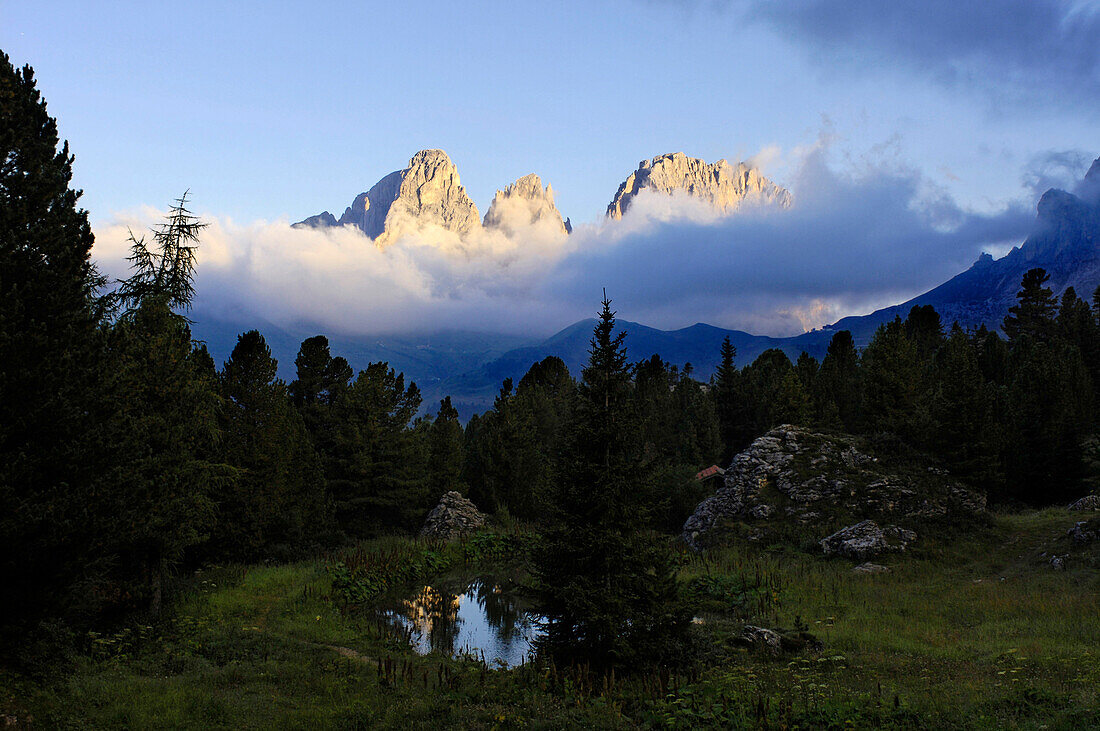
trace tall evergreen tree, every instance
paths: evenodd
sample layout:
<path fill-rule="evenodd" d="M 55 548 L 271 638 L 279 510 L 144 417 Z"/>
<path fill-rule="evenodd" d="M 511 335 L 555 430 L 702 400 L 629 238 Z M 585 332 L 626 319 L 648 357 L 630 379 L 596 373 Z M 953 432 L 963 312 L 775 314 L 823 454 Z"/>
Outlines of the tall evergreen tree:
<path fill-rule="evenodd" d="M 189 310 L 194 293 L 193 280 L 199 234 L 207 226 L 186 208 L 188 191 L 171 205 L 165 220 L 152 231 L 153 241 L 147 244 L 144 236 L 138 237 L 130 231 L 131 252 L 128 258 L 132 271 L 131 276 L 121 282 L 116 295 L 128 312 L 132 312 L 149 298 L 161 298 L 172 311 Z"/>
<path fill-rule="evenodd" d="M 896 318 L 880 326 L 863 354 L 863 422 L 869 431 L 891 433 L 911 441 L 920 433 L 918 422 L 919 397 L 922 392 L 922 372 L 916 344 L 906 334 L 902 321 Z"/>
<path fill-rule="evenodd" d="M 220 447 L 226 462 L 238 469 L 237 479 L 212 496 L 218 506 L 218 520 L 210 548 L 213 556 L 255 560 L 276 545 L 288 548 L 307 544 L 325 523 L 328 509 L 321 465 L 300 415 L 290 404 L 285 383 L 277 378 L 277 363 L 260 332 L 252 330 L 241 335 L 222 371 L 221 388 L 225 401 L 222 415 L 224 434 Z"/>
<path fill-rule="evenodd" d="M 465 493 L 467 488 L 462 479 L 465 454 L 465 437 L 457 409 L 452 405 L 451 398 L 448 396 L 441 400 L 439 410 L 430 426 L 429 468 L 432 475 L 432 482 L 436 484 L 440 493 L 453 490 Z"/>
<path fill-rule="evenodd" d="M 927 363 L 944 342 L 943 328 L 940 316 L 932 305 L 915 305 L 910 311 L 902 326 L 906 337 L 913 343 L 917 357 L 922 363 Z"/>
<path fill-rule="evenodd" d="M 583 370 L 574 436 L 573 457 L 558 500 L 558 514 L 555 526 L 546 532 L 535 562 L 542 610 L 548 620 L 545 648 L 560 660 L 587 661 L 598 667 L 628 666 L 658 658 L 667 644 L 680 638 L 689 619 L 679 604 L 673 568 L 668 550 L 638 530 L 645 522 L 632 495 L 637 483 L 637 428 L 631 402 L 631 383 L 624 344 L 625 333 L 614 333 L 615 317 L 606 298 L 590 344 L 588 365 Z"/>
<path fill-rule="evenodd" d="M 1100 327 L 1089 305 L 1078 297 L 1073 287 L 1068 287 L 1063 294 L 1057 317 L 1057 330 L 1060 337 L 1077 348 L 1089 372 L 1094 393 L 1100 385 Z"/>
<path fill-rule="evenodd" d="M 91 497 L 90 486 L 102 469 L 102 452 L 95 444 L 100 355 L 96 330 L 100 317 L 96 291 L 102 282 L 89 258 L 93 239 L 86 212 L 77 206 L 81 192 L 70 188 L 72 156 L 66 142 L 60 148 L 55 120 L 49 116 L 29 65 L 16 70 L 7 55 L 0 51 L 0 587 L 0 626 L 6 617 L 34 620 L 63 609 L 77 594 L 71 590 L 93 563 L 82 522 Z"/>
<path fill-rule="evenodd" d="M 845 430 L 855 432 L 860 429 L 861 397 L 859 358 L 850 332 L 846 330 L 838 332 L 832 337 L 821 365 L 818 380 L 822 403 L 822 418 L 827 421 L 826 415 L 835 412 Z"/>
<path fill-rule="evenodd" d="M 1006 476 L 1011 496 L 1028 503 L 1041 505 L 1064 501 L 1076 495 L 1083 470 L 1081 444 L 1091 424 L 1093 394 L 1087 370 L 1076 347 L 1060 340 L 1049 342 L 1025 336 L 1015 344 L 1010 355 L 1007 396 L 1008 408 L 1008 432 L 1005 445 Z"/>
<path fill-rule="evenodd" d="M 734 453 L 742 446 L 741 441 L 744 435 L 745 427 L 743 422 L 746 415 L 740 392 L 740 375 L 735 364 L 736 350 L 727 335 L 723 341 L 720 353 L 720 361 L 711 384 L 714 397 L 715 409 L 719 424 L 719 434 L 722 446 L 721 460 L 723 464 L 728 464 Z"/>
<path fill-rule="evenodd" d="M 290 393 L 296 405 L 300 407 L 307 407 L 319 404 L 330 404 L 343 389 L 347 387 L 354 374 L 350 366 L 344 358 L 331 355 L 327 337 L 320 335 L 305 339 L 302 343 L 295 361 L 297 379 L 290 384 Z"/>
<path fill-rule="evenodd" d="M 1011 307 L 1001 326 L 1011 342 L 1025 337 L 1041 340 L 1048 340 L 1055 332 L 1055 315 L 1057 311 L 1057 302 L 1051 289 L 1044 286 L 1050 277 L 1043 268 L 1033 268 L 1025 273 L 1022 279 L 1021 289 L 1017 295 L 1018 303 Z"/>
<path fill-rule="evenodd" d="M 108 340 L 108 363 L 104 392 L 116 408 L 102 428 L 106 442 L 114 447 L 111 470 L 105 475 L 98 509 L 105 517 L 101 526 L 102 554 L 115 557 L 114 575 L 117 589 L 158 610 L 162 599 L 165 580 L 191 549 L 206 541 L 215 522 L 214 494 L 228 489 L 235 475 L 219 459 L 217 444 L 222 439 L 217 417 L 220 404 L 217 381 L 208 369 L 207 355 L 193 347 L 187 320 L 170 310 L 165 298 L 149 295 L 113 327 Z"/>
<path fill-rule="evenodd" d="M 420 392 L 415 383 L 405 384 L 404 377 L 384 362 L 370 363 L 334 401 L 323 440 L 318 443 L 330 492 L 335 502 L 336 516 L 340 527 L 351 536 L 366 536 L 385 529 L 418 527 L 428 509 L 432 497 L 428 493 L 426 453 L 421 449 L 422 443 L 409 427 L 421 404 Z"/>
<path fill-rule="evenodd" d="M 787 375 L 795 371 L 788 357 L 783 351 L 773 348 L 765 351 L 751 364 L 742 370 L 741 376 L 743 397 L 745 401 L 749 418 L 745 419 L 746 427 L 739 442 L 739 448 L 768 430 L 784 422 L 781 416 L 789 416 L 789 414 L 779 414 L 780 393 Z"/>
<path fill-rule="evenodd" d="M 998 491 L 1003 480 L 999 451 L 1003 429 L 996 404 L 996 386 L 986 382 L 981 371 L 978 354 L 982 342 L 973 340 L 956 324 L 936 358 L 931 390 L 927 396 L 931 427 L 926 439 L 929 448 L 942 458 L 952 473 L 989 492 Z"/>

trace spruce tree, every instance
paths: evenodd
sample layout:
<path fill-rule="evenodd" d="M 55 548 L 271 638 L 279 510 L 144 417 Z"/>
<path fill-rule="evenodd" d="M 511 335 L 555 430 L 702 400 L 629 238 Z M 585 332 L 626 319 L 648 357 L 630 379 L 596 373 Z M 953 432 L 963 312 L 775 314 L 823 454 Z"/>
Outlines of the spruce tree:
<path fill-rule="evenodd" d="M 935 359 L 931 389 L 927 396 L 930 426 L 927 442 L 930 449 L 941 458 L 952 473 L 993 494 L 1000 489 L 1003 479 L 999 450 L 1003 428 L 999 418 L 996 400 L 997 387 L 984 379 L 979 363 L 980 338 L 972 339 L 956 324 Z"/>
<path fill-rule="evenodd" d="M 459 413 L 452 404 L 450 395 L 440 401 L 440 408 L 431 424 L 430 433 L 430 467 L 432 478 L 440 493 L 453 490 L 465 493 L 466 487 L 462 480 L 465 448 L 465 436 L 459 420 Z"/>
<path fill-rule="evenodd" d="M 1041 340 L 1048 340 L 1054 334 L 1057 302 L 1051 289 L 1044 286 L 1050 277 L 1043 268 L 1033 268 L 1025 273 L 1022 279 L 1021 288 L 1017 295 L 1018 303 L 1009 308 L 1009 313 L 1004 319 L 1002 327 L 1009 340 L 1014 341 L 1024 337 Z"/>
<path fill-rule="evenodd" d="M 84 578 L 94 561 L 85 525 L 94 482 L 103 471 L 103 452 L 96 443 L 101 354 L 97 332 L 101 312 L 95 292 L 102 283 L 89 257 L 93 239 L 86 212 L 77 206 L 81 192 L 70 188 L 72 158 L 67 143 L 59 145 L 56 121 L 49 116 L 29 65 L 17 70 L 7 55 L 0 51 L 0 588 L 0 622 L 45 619 L 81 597 L 70 589 Z"/>
<path fill-rule="evenodd" d="M 722 446 L 722 451 L 720 459 L 723 464 L 728 464 L 733 455 L 741 446 L 744 412 L 740 399 L 740 375 L 735 365 L 736 349 L 727 335 L 723 340 L 720 352 L 720 361 L 712 380 L 715 408 L 719 424 L 719 434 Z"/>
<path fill-rule="evenodd" d="M 628 667 L 661 659 L 684 633 L 689 618 L 680 604 L 669 550 L 640 529 L 646 522 L 633 495 L 639 481 L 637 427 L 631 400 L 631 382 L 624 343 L 625 333 L 614 333 L 615 317 L 606 298 L 590 344 L 589 361 L 582 374 L 571 459 L 558 499 L 555 525 L 545 533 L 543 545 L 537 553 L 535 570 L 539 586 L 541 608 L 548 621 L 543 649 L 560 661 L 586 661 L 597 667 Z"/>
<path fill-rule="evenodd" d="M 295 362 L 297 379 L 290 384 L 290 392 L 295 404 L 301 408 L 322 404 L 330 404 L 341 390 L 345 388 L 354 375 L 350 366 L 343 357 L 332 357 L 327 337 L 319 335 L 308 338 L 301 343 Z"/>
<path fill-rule="evenodd" d="M 221 373 L 221 390 L 225 400 L 222 416 L 224 436 L 220 445 L 225 461 L 237 469 L 237 479 L 212 496 L 218 507 L 218 519 L 209 551 L 217 558 L 256 559 L 274 547 L 286 549 L 306 545 L 326 522 L 327 507 L 321 465 L 300 415 L 290 404 L 285 383 L 277 378 L 277 363 L 261 334 L 253 330 L 241 335 Z"/>
<path fill-rule="evenodd" d="M 835 412 L 845 431 L 855 432 L 860 428 L 861 402 L 859 358 L 850 331 L 844 330 L 836 333 L 831 340 L 821 366 L 818 380 L 822 403 L 822 417 Z"/>
<path fill-rule="evenodd" d="M 918 404 L 922 389 L 922 371 L 916 344 L 906 334 L 902 321 L 896 318 L 880 326 L 863 354 L 862 370 L 863 388 L 863 417 L 865 428 L 870 431 L 890 433 L 912 442 L 920 432 L 918 421 Z"/>

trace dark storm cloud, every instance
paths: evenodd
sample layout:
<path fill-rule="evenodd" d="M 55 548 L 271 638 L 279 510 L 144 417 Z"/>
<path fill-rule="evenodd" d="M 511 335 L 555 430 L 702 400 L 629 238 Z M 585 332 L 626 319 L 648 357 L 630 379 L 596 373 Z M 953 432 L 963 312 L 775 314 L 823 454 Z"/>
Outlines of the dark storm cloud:
<path fill-rule="evenodd" d="M 695 320 L 729 322 L 738 314 L 765 327 L 770 315 L 774 329 L 789 330 L 791 326 L 824 324 L 850 304 L 890 301 L 892 296 L 908 296 L 940 283 L 970 265 L 984 249 L 997 249 L 1024 239 L 1034 217 L 1034 208 L 1018 204 L 990 214 L 968 212 L 943 193 L 936 191 L 919 172 L 910 169 L 872 168 L 853 174 L 837 173 L 825 163 L 823 150 L 808 155 L 794 184 L 796 205 L 784 212 L 749 212 L 705 222 L 680 219 L 655 222 L 609 244 L 583 247 L 562 262 L 546 283 L 555 297 L 566 300 L 589 296 L 605 285 L 624 295 L 631 307 L 661 321 L 671 312 L 690 312 Z"/>
<path fill-rule="evenodd" d="M 764 22 L 784 36 L 806 44 L 822 59 L 866 71 L 898 65 L 948 87 L 986 92 L 994 102 L 1053 103 L 1060 106 L 1097 108 L 1100 104 L 1100 3 L 1051 0 L 936 0 L 885 2 L 878 0 L 773 0 L 766 2 L 736 2 L 716 4 L 735 11 L 746 18 Z"/>

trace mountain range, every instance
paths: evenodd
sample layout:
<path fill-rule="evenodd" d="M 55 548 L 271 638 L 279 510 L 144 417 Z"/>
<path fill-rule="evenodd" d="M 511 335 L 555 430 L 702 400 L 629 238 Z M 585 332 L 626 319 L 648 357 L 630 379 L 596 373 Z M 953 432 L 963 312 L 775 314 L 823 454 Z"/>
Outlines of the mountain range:
<path fill-rule="evenodd" d="M 833 334 L 848 329 L 859 347 L 867 344 L 878 326 L 918 305 L 933 305 L 944 322 L 998 329 L 1028 269 L 1041 266 L 1051 275 L 1049 284 L 1057 294 L 1072 286 L 1086 300 L 1100 284 L 1100 161 L 1096 160 L 1073 192 L 1049 189 L 1038 200 L 1036 221 L 1027 239 L 998 260 L 984 253 L 970 268 L 936 287 L 905 302 L 861 316 L 846 317 L 829 326 L 792 337 L 767 337 L 700 324 L 668 332 L 621 319 L 630 358 L 638 361 L 655 353 L 674 365 L 692 364 L 697 378 L 708 378 L 716 367 L 721 341 L 728 336 L 737 349 L 739 366 L 748 364 L 767 348 L 779 348 L 794 359 L 803 351 L 821 359 Z M 533 363 L 550 355 L 561 357 L 575 375 L 585 363 L 594 320 L 582 320 L 541 341 L 487 333 L 451 331 L 427 335 L 369 338 L 329 334 L 332 350 L 358 368 L 382 359 L 420 385 L 427 407 L 449 394 L 464 417 L 490 407 L 504 378 L 519 379 Z M 382 247 L 405 231 L 433 226 L 460 234 L 483 229 L 507 230 L 509 226 L 541 224 L 567 235 L 571 226 L 555 208 L 552 189 L 535 175 L 527 175 L 497 193 L 483 221 L 461 185 L 456 168 L 442 150 L 417 152 L 406 169 L 392 173 L 355 199 L 338 220 L 326 211 L 294 225 L 319 227 L 355 225 Z M 676 153 L 646 160 L 623 182 L 606 211 L 609 219 L 621 217 L 642 189 L 667 194 L 683 191 L 733 215 L 744 201 L 789 208 L 792 195 L 743 163 L 734 166 L 723 160 L 711 164 Z M 280 375 L 293 378 L 293 360 L 301 340 L 317 332 L 292 332 L 267 323 L 241 323 L 204 319 L 195 324 L 195 336 L 206 341 L 215 358 L 226 358 L 242 329 L 259 328 L 281 364 Z"/>

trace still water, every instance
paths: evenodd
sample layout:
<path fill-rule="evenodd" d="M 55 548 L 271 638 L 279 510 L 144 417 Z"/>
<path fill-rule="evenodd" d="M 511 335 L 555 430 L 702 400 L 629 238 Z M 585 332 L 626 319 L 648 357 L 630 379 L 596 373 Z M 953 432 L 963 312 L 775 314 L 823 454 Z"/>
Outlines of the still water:
<path fill-rule="evenodd" d="M 421 654 L 436 652 L 450 655 L 472 653 L 483 658 L 490 666 L 511 667 L 521 664 L 533 654 L 533 642 L 541 633 L 539 615 L 525 608 L 519 598 L 493 581 L 478 579 L 456 587 L 426 586 L 382 614 L 386 619 L 408 634 L 414 649 Z"/>

